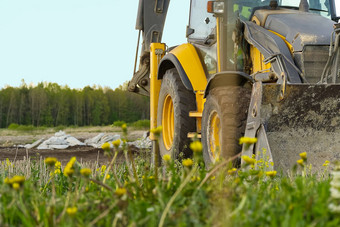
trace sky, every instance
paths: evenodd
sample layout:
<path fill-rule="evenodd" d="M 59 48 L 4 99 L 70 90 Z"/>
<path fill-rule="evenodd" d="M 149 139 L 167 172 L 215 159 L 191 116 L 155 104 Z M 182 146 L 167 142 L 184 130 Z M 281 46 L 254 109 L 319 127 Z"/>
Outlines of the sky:
<path fill-rule="evenodd" d="M 0 88 L 8 86 L 20 86 L 22 78 L 27 85 L 32 83 L 36 85 L 40 82 L 51 82 L 66 85 L 72 88 L 82 88 L 88 85 L 97 85 L 115 88 L 132 78 L 138 32 L 135 27 L 138 4 L 139 0 L 15 0 L 0 0 Z M 169 8 L 163 40 L 169 46 L 177 45 L 186 42 L 185 34 L 186 26 L 188 22 L 189 0 L 172 0 Z"/>
<path fill-rule="evenodd" d="M 36 85 L 40 82 L 53 82 L 73 88 L 82 88 L 88 85 L 97 85 L 115 88 L 132 78 L 138 31 L 134 30 L 139 0 L 0 0 L 0 88 L 7 86 L 20 86 L 22 78 L 28 84 L 32 83 Z M 163 42 L 170 46 L 186 43 L 185 32 L 188 21 L 189 4 L 190 0 L 171 0 L 169 11 L 163 36 Z M 338 4 L 339 10 L 340 15 L 340 4 Z"/>

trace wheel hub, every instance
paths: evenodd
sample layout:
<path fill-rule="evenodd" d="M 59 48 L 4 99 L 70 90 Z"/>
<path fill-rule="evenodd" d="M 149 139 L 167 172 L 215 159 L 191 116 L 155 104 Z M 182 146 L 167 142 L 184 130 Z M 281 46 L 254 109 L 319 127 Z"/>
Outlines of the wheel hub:
<path fill-rule="evenodd" d="M 210 114 L 208 122 L 208 133 L 207 131 L 208 139 L 208 146 L 210 159 L 214 162 L 219 158 L 220 152 L 220 119 L 216 111 L 214 111 Z"/>
<path fill-rule="evenodd" d="M 163 106 L 162 117 L 162 124 L 163 130 L 162 132 L 163 140 L 166 150 L 170 150 L 172 146 L 174 137 L 174 107 L 172 99 L 170 95 L 167 95 L 165 98 Z"/>

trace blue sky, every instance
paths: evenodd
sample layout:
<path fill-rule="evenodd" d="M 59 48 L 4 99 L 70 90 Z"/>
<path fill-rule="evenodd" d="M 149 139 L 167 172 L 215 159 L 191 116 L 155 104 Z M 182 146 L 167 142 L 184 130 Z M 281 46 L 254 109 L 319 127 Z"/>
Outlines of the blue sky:
<path fill-rule="evenodd" d="M 19 86 L 23 78 L 27 84 L 32 83 L 36 84 L 43 81 L 50 82 L 55 82 L 61 85 L 67 85 L 73 88 L 81 88 L 88 85 L 100 85 L 115 88 L 132 78 L 137 36 L 138 32 L 134 29 L 138 4 L 138 0 L 123 1 L 119 0 L 0 0 L 0 89 L 7 85 L 14 86 Z M 189 0 L 171 0 L 163 41 L 169 46 L 186 42 L 185 31 L 188 19 Z"/>

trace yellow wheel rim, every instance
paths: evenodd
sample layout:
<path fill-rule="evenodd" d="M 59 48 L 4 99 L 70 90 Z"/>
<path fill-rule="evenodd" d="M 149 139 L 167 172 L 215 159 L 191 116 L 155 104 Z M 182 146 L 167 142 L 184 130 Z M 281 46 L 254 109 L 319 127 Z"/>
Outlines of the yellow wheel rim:
<path fill-rule="evenodd" d="M 208 139 L 209 153 L 211 160 L 215 161 L 216 160 L 219 158 L 220 148 L 220 119 L 216 111 L 215 111 L 210 114 L 208 128 Z"/>
<path fill-rule="evenodd" d="M 166 150 L 170 150 L 172 146 L 173 142 L 174 134 L 174 107 L 172 99 L 170 95 L 167 95 L 165 98 L 163 106 L 162 117 L 162 126 L 163 130 L 162 132 L 163 140 Z"/>

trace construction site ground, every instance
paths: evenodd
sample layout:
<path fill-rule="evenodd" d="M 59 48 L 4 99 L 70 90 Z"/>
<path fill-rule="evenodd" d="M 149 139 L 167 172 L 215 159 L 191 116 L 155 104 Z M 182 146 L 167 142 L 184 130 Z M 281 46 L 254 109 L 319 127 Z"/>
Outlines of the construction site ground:
<path fill-rule="evenodd" d="M 0 161 L 6 160 L 7 158 L 11 161 L 21 160 L 25 159 L 36 160 L 43 159 L 47 157 L 55 157 L 64 164 L 72 157 L 75 156 L 79 162 L 98 162 L 99 164 L 103 164 L 107 163 L 109 159 L 102 149 L 89 146 L 76 146 L 65 149 L 56 149 L 52 150 L 38 149 L 26 149 L 19 146 L 21 145 L 30 144 L 42 138 L 48 138 L 54 135 L 57 130 L 52 128 L 50 129 L 42 130 L 40 131 L 36 130 L 29 132 L 22 132 L 14 130 L 0 129 Z M 74 137 L 83 142 L 87 139 L 92 138 L 100 133 L 118 134 L 123 137 L 122 131 L 118 128 L 113 128 L 109 126 L 102 127 L 90 127 L 68 128 L 63 129 L 64 132 Z M 147 130 L 128 128 L 127 141 L 134 141 L 143 137 Z M 149 150 L 142 150 L 134 148 L 129 149 L 137 156 L 141 156 L 147 158 L 149 157 Z M 123 152 L 120 152 L 117 159 L 118 163 L 124 161 L 124 157 Z"/>

